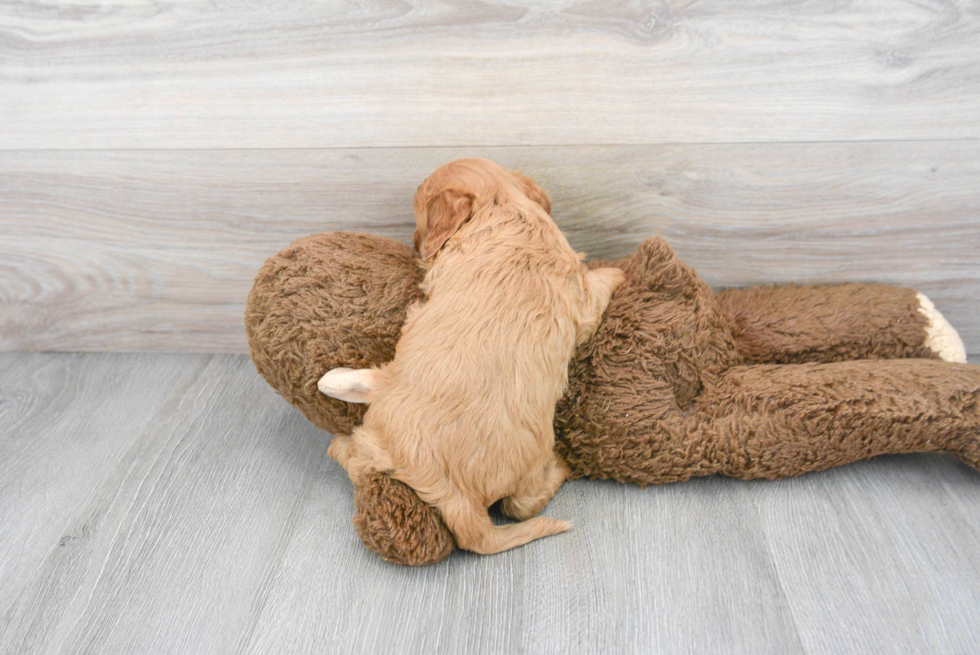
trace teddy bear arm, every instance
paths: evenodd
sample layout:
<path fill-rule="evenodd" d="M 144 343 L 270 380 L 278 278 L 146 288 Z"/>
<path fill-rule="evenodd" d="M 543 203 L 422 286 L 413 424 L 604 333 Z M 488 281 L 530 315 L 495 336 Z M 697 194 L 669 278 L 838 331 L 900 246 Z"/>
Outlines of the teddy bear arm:
<path fill-rule="evenodd" d="M 904 359 L 792 365 L 749 365 L 733 367 L 697 400 L 697 410 L 702 416 L 702 427 L 714 447 L 709 455 L 713 471 L 743 479 L 788 477 L 889 453 L 952 452 L 974 467 L 980 467 L 980 366 L 921 359 Z"/>
<path fill-rule="evenodd" d="M 366 404 L 372 401 L 378 385 L 379 369 L 353 369 L 345 367 L 337 367 L 330 370 L 318 379 L 317 388 L 319 392 L 329 397 L 351 403 Z"/>
<path fill-rule="evenodd" d="M 870 358 L 883 359 L 906 358 L 940 358 L 949 361 L 965 362 L 965 351 L 956 332 L 925 296 L 912 289 L 880 284 L 829 284 L 806 286 L 790 284 L 725 290 L 715 296 L 721 309 L 730 319 L 736 344 L 747 363 L 790 363 L 843 361 Z"/>

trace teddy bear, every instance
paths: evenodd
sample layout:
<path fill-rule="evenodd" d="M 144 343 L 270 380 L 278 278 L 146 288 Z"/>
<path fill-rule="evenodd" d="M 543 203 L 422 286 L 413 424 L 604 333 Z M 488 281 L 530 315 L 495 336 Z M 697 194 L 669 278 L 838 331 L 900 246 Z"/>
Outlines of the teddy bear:
<path fill-rule="evenodd" d="M 571 470 L 570 478 L 610 479 L 645 486 L 716 474 L 746 479 L 791 477 L 887 453 L 953 453 L 968 465 L 980 469 L 980 366 L 967 364 L 962 340 L 927 298 L 913 290 L 880 284 L 781 285 L 714 291 L 691 268 L 679 260 L 663 238 L 644 240 L 634 253 L 613 261 L 590 261 L 589 267 L 616 266 L 627 276 L 613 297 L 594 336 L 578 348 L 569 366 L 569 383 L 555 413 L 556 450 Z M 419 286 L 425 271 L 413 248 L 386 238 L 349 232 L 332 232 L 301 238 L 263 263 L 246 302 L 245 322 L 251 356 L 260 375 L 314 424 L 335 435 L 349 435 L 362 419 L 367 406 L 323 395 L 316 385 L 332 369 L 365 369 L 391 361 L 408 306 L 424 299 Z M 457 546 L 438 512 L 387 471 L 375 471 L 355 485 L 353 525 L 364 544 L 389 562 L 412 565 L 432 564 L 448 556 Z"/>

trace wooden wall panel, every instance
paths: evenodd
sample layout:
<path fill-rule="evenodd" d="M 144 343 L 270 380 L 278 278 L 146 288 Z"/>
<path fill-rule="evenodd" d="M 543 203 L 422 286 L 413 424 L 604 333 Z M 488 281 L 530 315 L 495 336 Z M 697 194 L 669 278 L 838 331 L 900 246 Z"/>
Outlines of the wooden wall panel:
<path fill-rule="evenodd" d="M 400 147 L 745 142 L 980 138 L 980 11 L 972 0 L 852 2 L 627 2 L 498 0 L 449 2 L 371 0 L 364 2 L 268 2 L 251 5 L 230 1 L 107 2 L 98 0 L 82 4 L 2 3 L 0 11 L 0 149 L 42 149 Z"/>
<path fill-rule="evenodd" d="M 409 242 L 413 225 L 411 202 L 416 185 L 438 164 L 463 156 L 485 156 L 534 176 L 553 195 L 555 217 L 575 246 L 598 258 L 622 255 L 658 231 L 715 287 L 777 282 L 878 281 L 914 286 L 925 292 L 960 330 L 970 352 L 980 352 L 980 140 L 917 143 L 753 144 L 650 146 L 573 146 L 550 148 L 428 148 L 292 150 L 5 152 L 0 160 L 0 350 L 139 350 L 244 352 L 242 315 L 245 297 L 261 261 L 296 238 L 325 230 L 356 229 Z"/>

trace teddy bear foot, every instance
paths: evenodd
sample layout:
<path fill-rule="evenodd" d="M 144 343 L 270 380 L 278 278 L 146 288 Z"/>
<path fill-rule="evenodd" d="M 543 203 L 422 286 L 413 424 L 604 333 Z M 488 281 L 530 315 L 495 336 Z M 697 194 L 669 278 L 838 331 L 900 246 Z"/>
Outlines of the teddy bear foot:
<path fill-rule="evenodd" d="M 971 455 L 965 454 L 957 454 L 957 456 L 961 461 L 975 469 L 980 471 L 980 451 L 976 454 Z"/>
<path fill-rule="evenodd" d="M 963 342 L 958 333 L 925 295 L 917 292 L 917 296 L 920 305 L 919 310 L 927 319 L 925 346 L 939 355 L 942 360 L 949 362 L 965 363 L 967 361 L 965 348 Z"/>

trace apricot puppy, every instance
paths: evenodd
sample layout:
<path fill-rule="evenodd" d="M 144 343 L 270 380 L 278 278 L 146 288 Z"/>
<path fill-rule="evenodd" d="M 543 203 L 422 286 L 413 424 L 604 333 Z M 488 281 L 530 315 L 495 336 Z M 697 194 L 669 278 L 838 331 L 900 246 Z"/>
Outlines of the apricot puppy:
<path fill-rule="evenodd" d="M 371 403 L 362 425 L 348 437 L 336 436 L 329 451 L 355 481 L 370 470 L 384 471 L 413 488 L 424 501 L 438 508 L 460 547 L 480 553 L 496 553 L 570 528 L 566 521 L 537 516 L 566 478 L 567 469 L 554 453 L 553 413 L 567 383 L 567 366 L 576 346 L 592 336 L 615 288 L 625 279 L 621 270 L 609 268 L 587 271 L 551 218 L 549 197 L 532 181 L 484 159 L 464 159 L 439 167 L 419 188 L 415 201 L 415 244 L 428 268 L 422 286 L 428 300 L 410 309 L 392 361 L 379 369 L 329 371 L 317 385 L 326 394 L 346 400 Z M 503 512 L 521 522 L 495 527 L 486 509 L 501 498 Z"/>

